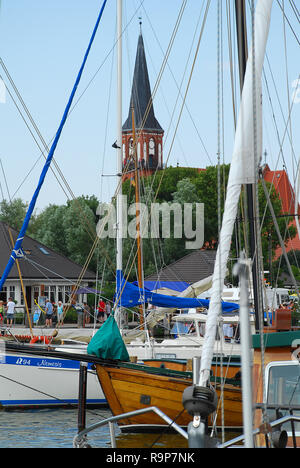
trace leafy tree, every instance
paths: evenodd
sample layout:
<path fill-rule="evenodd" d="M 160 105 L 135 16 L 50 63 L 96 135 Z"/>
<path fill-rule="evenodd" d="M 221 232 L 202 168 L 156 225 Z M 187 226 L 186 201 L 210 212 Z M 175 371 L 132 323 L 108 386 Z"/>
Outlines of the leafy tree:
<path fill-rule="evenodd" d="M 50 248 L 63 255 L 68 256 L 69 251 L 66 242 L 64 223 L 64 219 L 67 209 L 64 205 L 60 206 L 51 204 L 38 215 L 35 220 L 32 227 L 32 236 L 37 240 Z"/>
<path fill-rule="evenodd" d="M 202 171 L 189 168 L 170 167 L 154 176 L 141 179 L 141 202 L 147 204 L 149 214 L 152 202 L 164 203 L 179 203 L 183 209 L 185 203 L 204 203 L 205 243 L 205 248 L 216 248 L 218 240 L 218 195 L 220 194 L 221 217 L 223 213 L 229 170 L 229 165 L 224 165 L 219 168 L 221 186 L 218 194 L 218 168 L 213 166 L 209 167 Z M 95 238 L 98 219 L 97 212 L 99 202 L 96 196 L 82 196 L 61 206 L 50 205 L 32 220 L 29 233 L 36 239 L 51 248 L 80 264 L 84 264 L 91 250 Z M 191 252 L 185 246 L 186 238 L 176 239 L 172 229 L 170 238 L 150 239 L 143 239 L 143 259 L 144 275 L 147 276 L 164 266 L 176 260 Z M 101 240 L 90 262 L 89 269 L 98 270 L 98 277 L 103 279 L 103 285 L 115 281 L 116 261 L 116 240 L 111 238 Z M 269 254 L 270 240 L 272 249 L 272 259 L 279 244 L 269 211 L 265 209 L 266 202 L 262 188 L 259 183 L 260 219 L 263 219 L 262 232 L 262 245 L 265 267 L 269 269 Z M 0 219 L 12 225 L 19 227 L 23 221 L 28 206 L 20 199 L 15 201 L 10 205 L 4 201 L 0 206 Z M 283 217 L 278 217 L 281 213 L 281 203 L 276 191 L 272 190 L 270 195 L 281 233 L 284 238 L 287 219 Z M 123 249 L 124 267 L 131 262 L 135 255 L 136 249 L 136 243 L 134 239 L 128 238 L 123 240 Z M 123 193 L 128 196 L 128 204 L 135 202 L 135 189 L 128 179 L 123 185 Z M 130 281 L 136 279 L 136 263 L 131 269 Z M 237 256 L 235 243 L 232 242 L 232 256 Z M 289 227 L 289 233 L 292 238 L 296 232 L 294 227 Z M 243 239 L 243 231 L 240 227 L 240 238 Z M 243 194 L 239 206 L 243 207 Z M 174 226 L 173 220 L 171 212 L 171 226 Z M 244 218 L 240 214 L 240 224 Z"/>
<path fill-rule="evenodd" d="M 0 221 L 4 222 L 10 226 L 18 231 L 21 229 L 27 211 L 28 205 L 19 198 L 17 198 L 10 202 L 4 199 L 0 204 Z"/>
<path fill-rule="evenodd" d="M 300 250 L 291 251 L 287 252 L 287 256 L 293 273 L 296 281 L 300 285 Z M 289 271 L 284 255 L 281 255 L 273 264 L 272 275 L 274 285 L 278 278 L 280 278 L 281 274 L 284 273 L 290 277 Z"/>
<path fill-rule="evenodd" d="M 55 205 L 50 205 L 46 208 L 37 216 L 33 226 L 32 233 L 35 239 L 61 254 L 66 256 L 75 262 L 84 265 L 91 249 L 96 235 L 96 197 L 80 197 L 72 201 L 68 201 L 66 205 L 59 206 Z M 95 257 L 93 257 L 90 268 L 95 268 Z"/>

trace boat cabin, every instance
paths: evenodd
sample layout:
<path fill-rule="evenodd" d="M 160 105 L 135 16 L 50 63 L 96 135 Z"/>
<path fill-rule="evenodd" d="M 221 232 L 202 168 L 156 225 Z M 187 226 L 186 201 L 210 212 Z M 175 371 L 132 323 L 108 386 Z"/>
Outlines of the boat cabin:
<path fill-rule="evenodd" d="M 199 338 L 203 338 L 205 334 L 205 327 L 207 319 L 207 313 L 187 313 L 174 316 L 173 318 L 174 324 L 171 330 L 171 335 L 177 338 L 191 336 Z M 219 329 L 221 332 L 217 332 L 216 340 L 219 341 L 223 339 L 224 341 L 239 343 L 239 314 L 228 316 L 222 316 L 220 319 L 220 325 Z M 251 326 L 254 333 L 254 317 L 251 317 Z"/>
<path fill-rule="evenodd" d="M 263 420 L 264 411 L 266 410 L 266 416 L 268 421 L 275 420 L 287 415 L 292 415 L 300 417 L 300 331 L 288 331 L 284 332 L 265 333 L 263 337 L 264 341 L 264 373 L 265 389 L 263 389 L 263 385 L 261 360 L 260 335 L 253 335 L 254 360 L 253 363 L 253 389 L 255 413 L 254 427 L 261 427 Z M 288 445 L 292 445 L 296 438 L 300 440 L 300 422 L 288 422 L 282 426 L 280 430 L 286 430 L 288 437 Z M 263 432 L 257 438 L 257 443 L 261 446 L 265 446 L 265 438 Z"/>

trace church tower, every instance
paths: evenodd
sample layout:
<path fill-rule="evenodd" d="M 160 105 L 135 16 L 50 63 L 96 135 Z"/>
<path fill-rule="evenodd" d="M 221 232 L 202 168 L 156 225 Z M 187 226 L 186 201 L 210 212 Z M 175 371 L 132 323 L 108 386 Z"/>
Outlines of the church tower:
<path fill-rule="evenodd" d="M 126 167 L 127 171 L 134 169 L 134 165 L 132 111 L 132 105 L 134 109 L 134 115 L 137 157 L 140 170 L 140 175 L 150 175 L 158 169 L 163 169 L 163 138 L 164 132 L 156 118 L 154 112 L 147 66 L 143 41 L 142 32 L 139 33 L 137 50 L 129 109 L 128 117 L 122 128 L 122 135 L 123 167 Z M 123 180 L 130 178 L 130 174 L 125 174 Z"/>

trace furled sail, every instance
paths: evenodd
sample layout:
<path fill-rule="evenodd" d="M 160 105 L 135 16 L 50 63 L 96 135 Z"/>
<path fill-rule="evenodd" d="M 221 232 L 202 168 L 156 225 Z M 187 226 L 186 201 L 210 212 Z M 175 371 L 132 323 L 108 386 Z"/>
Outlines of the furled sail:
<path fill-rule="evenodd" d="M 220 312 L 220 306 L 227 263 L 240 194 L 242 184 L 254 183 L 257 178 L 257 168 L 254 161 L 255 149 L 254 134 L 257 138 L 257 153 L 261 154 L 262 137 L 261 132 L 261 83 L 262 71 L 270 22 L 270 18 L 273 0 L 259 0 L 256 7 L 255 16 L 255 63 L 253 63 L 253 44 L 248 60 L 235 138 L 234 147 L 228 182 L 225 206 L 214 270 L 212 291 L 206 327 L 205 340 L 202 350 L 200 376 L 199 384 L 204 387 L 209 379 L 214 347 L 217 323 Z"/>
<path fill-rule="evenodd" d="M 130 308 L 145 303 L 151 304 L 158 307 L 182 309 L 203 307 L 204 308 L 208 308 L 210 300 L 185 297 L 177 297 L 154 293 L 146 288 L 142 289 L 135 285 L 126 281 L 124 277 L 120 275 L 117 279 L 121 278 L 121 283 L 117 285 L 117 290 L 120 293 L 116 295 L 115 301 L 116 305 L 121 301 L 122 307 Z M 239 308 L 238 304 L 227 302 L 222 302 L 222 310 L 224 314 L 231 313 Z"/>

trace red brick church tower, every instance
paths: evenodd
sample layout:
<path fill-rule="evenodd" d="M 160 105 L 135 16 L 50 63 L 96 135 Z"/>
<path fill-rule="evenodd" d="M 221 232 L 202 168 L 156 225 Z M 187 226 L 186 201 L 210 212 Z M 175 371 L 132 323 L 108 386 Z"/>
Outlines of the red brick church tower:
<path fill-rule="evenodd" d="M 133 144 L 132 105 L 134 109 L 134 116 L 136 143 L 137 158 L 140 171 L 140 175 L 150 175 L 158 169 L 163 169 L 163 138 L 164 132 L 156 118 L 154 112 L 147 66 L 142 33 L 140 32 L 138 43 L 129 109 L 128 117 L 122 128 L 122 138 L 123 166 L 126 172 L 135 169 Z M 129 173 L 124 173 L 124 180 L 133 176 Z"/>

